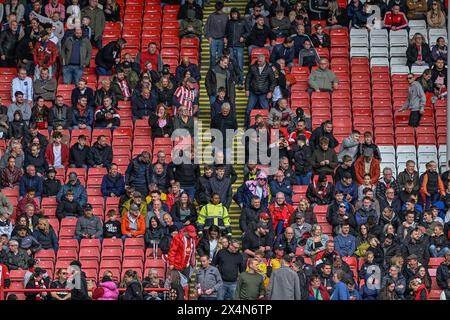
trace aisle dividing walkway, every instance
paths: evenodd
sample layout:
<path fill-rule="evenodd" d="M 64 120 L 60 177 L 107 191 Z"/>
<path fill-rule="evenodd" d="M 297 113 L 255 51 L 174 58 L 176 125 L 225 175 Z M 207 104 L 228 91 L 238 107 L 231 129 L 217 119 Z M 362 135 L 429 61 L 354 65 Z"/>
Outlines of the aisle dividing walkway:
<path fill-rule="evenodd" d="M 210 129 L 210 105 L 204 82 L 205 77 L 210 65 L 209 46 L 208 40 L 203 36 L 201 44 L 201 52 L 200 67 L 201 71 L 200 96 L 199 100 L 200 104 L 200 115 L 199 120 L 202 122 L 203 130 Z M 245 110 L 247 103 L 247 98 L 244 90 L 236 90 L 236 108 L 238 127 L 243 130 Z M 237 239 L 241 239 L 241 231 L 239 228 L 239 222 L 240 210 L 233 200 L 230 210 L 233 237 Z M 238 179 L 233 186 L 233 192 L 236 192 L 237 188 L 242 184 L 244 175 L 243 171 L 244 167 L 244 163 L 239 163 L 233 162 L 234 167 L 238 175 Z M 225 7 L 224 11 L 228 13 L 232 6 L 239 9 L 242 14 L 244 12 L 246 4 L 245 0 L 232 1 L 232 2 L 225 2 Z M 239 158 L 243 158 L 244 146 L 239 142 L 238 144 L 235 139 L 235 159 Z M 204 18 L 203 23 L 205 24 L 209 15 L 214 12 L 214 5 L 211 1 L 211 5 L 204 7 Z M 210 143 L 210 134 L 202 132 L 202 150 Z M 204 159 L 203 163 L 208 163 L 213 159 Z M 245 66 L 244 73 L 245 75 L 247 71 L 247 66 Z M 248 58 L 246 57 L 245 64 L 248 64 Z M 247 49 L 243 55 L 247 56 Z"/>

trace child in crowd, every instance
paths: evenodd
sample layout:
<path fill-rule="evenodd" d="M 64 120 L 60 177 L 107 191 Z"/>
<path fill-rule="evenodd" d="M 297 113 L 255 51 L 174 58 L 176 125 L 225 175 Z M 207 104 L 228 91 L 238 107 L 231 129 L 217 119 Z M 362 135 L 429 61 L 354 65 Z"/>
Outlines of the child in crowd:
<path fill-rule="evenodd" d="M 116 210 L 112 209 L 107 212 L 107 216 L 108 220 L 104 225 L 103 228 L 103 237 L 106 238 L 113 238 L 113 239 L 122 237 L 121 228 L 121 223 L 118 219 L 118 216 Z"/>
<path fill-rule="evenodd" d="M 375 193 L 375 188 L 376 186 L 371 183 L 371 179 L 372 179 L 370 174 L 365 174 L 363 178 L 364 178 L 364 183 L 358 187 L 358 200 L 361 201 L 362 201 L 364 197 L 364 193 L 363 192 L 365 188 L 369 188 L 373 190 Z"/>
<path fill-rule="evenodd" d="M 57 216 L 60 221 L 64 218 L 69 217 L 78 217 L 82 216 L 83 212 L 83 210 L 81 206 L 78 201 L 76 201 L 74 197 L 74 193 L 72 190 L 68 190 L 65 198 L 59 203 L 57 208 L 56 213 Z"/>

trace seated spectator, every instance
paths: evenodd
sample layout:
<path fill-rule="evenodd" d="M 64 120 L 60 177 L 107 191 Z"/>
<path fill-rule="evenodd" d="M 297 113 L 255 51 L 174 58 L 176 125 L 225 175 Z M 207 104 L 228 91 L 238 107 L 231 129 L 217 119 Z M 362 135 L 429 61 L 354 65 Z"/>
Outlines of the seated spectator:
<path fill-rule="evenodd" d="M 149 221 L 149 225 L 147 227 L 145 234 L 145 241 L 147 246 L 153 248 L 154 252 L 155 251 L 159 248 L 159 244 L 165 235 L 165 230 L 162 226 L 160 221 L 156 216 L 152 216 Z"/>
<path fill-rule="evenodd" d="M 33 86 L 32 79 L 27 76 L 27 70 L 24 68 L 19 68 L 18 72 L 17 77 L 12 80 L 11 87 L 11 100 L 13 103 L 16 102 L 17 92 L 21 92 L 21 101 L 17 104 L 12 105 L 21 105 L 25 101 L 31 107 L 33 100 Z M 10 113 L 8 109 L 8 118 L 11 119 L 13 114 L 15 110 L 12 110 Z M 2 32 L 6 32 L 5 30 Z"/>
<path fill-rule="evenodd" d="M 315 48 L 325 48 L 330 47 L 331 40 L 329 35 L 323 31 L 323 26 L 319 24 L 315 25 L 316 32 L 311 35 L 311 39 L 312 43 Z"/>
<path fill-rule="evenodd" d="M 25 214 L 26 212 L 27 206 L 31 204 L 33 207 L 33 212 L 35 213 L 39 212 L 39 199 L 36 199 L 35 194 L 36 196 L 36 192 L 33 187 L 29 187 L 26 194 L 18 203 L 16 209 L 16 215 L 19 217 Z"/>
<path fill-rule="evenodd" d="M 160 78 L 160 79 L 156 84 L 156 95 L 155 93 L 156 104 L 162 103 L 168 107 L 172 107 L 172 97 L 175 92 L 175 89 L 172 83 L 167 76 L 165 76 Z"/>
<path fill-rule="evenodd" d="M 283 43 L 275 45 L 271 53 L 270 57 L 270 61 L 273 65 L 277 60 L 281 59 L 284 59 L 285 61 L 286 66 L 290 67 L 293 65 L 294 53 L 294 40 L 290 37 L 286 37 Z"/>
<path fill-rule="evenodd" d="M 393 173 L 391 168 L 387 167 L 383 169 L 383 175 L 379 180 L 377 184 L 376 191 L 376 196 L 379 201 L 380 201 L 385 198 L 386 190 L 390 188 L 394 189 L 395 195 L 396 196 L 398 196 L 401 190 L 400 186 L 396 179 L 394 178 Z"/>
<path fill-rule="evenodd" d="M 39 96 L 44 98 L 44 100 L 49 100 L 53 101 L 54 100 L 56 95 L 57 83 L 55 78 L 51 78 L 49 74 L 49 72 L 47 68 L 42 68 L 40 72 L 41 72 L 41 76 L 40 79 L 36 79 L 33 84 L 34 91 L 34 95 L 35 97 L 39 97 Z"/>
<path fill-rule="evenodd" d="M 257 176 L 256 180 L 249 180 L 239 187 L 233 199 L 237 202 L 241 209 L 250 206 L 252 196 L 258 196 L 260 199 L 262 207 L 267 207 L 269 203 L 269 190 L 267 180 L 268 180 L 267 176 L 264 172 L 260 172 Z"/>
<path fill-rule="evenodd" d="M 17 110 L 13 115 L 14 119 L 9 124 L 7 136 L 10 138 L 17 139 L 22 139 L 28 130 L 27 125 L 27 124 L 23 119 L 21 111 Z"/>
<path fill-rule="evenodd" d="M 306 197 L 311 204 L 311 206 L 320 205 L 326 205 L 330 204 L 333 198 L 334 192 L 334 188 L 333 184 L 328 182 L 325 175 L 319 175 L 317 183 L 313 182 L 309 184 L 306 193 Z"/>
<path fill-rule="evenodd" d="M 291 22 L 288 17 L 285 16 L 285 11 L 283 7 L 277 5 L 275 15 L 271 17 L 270 21 L 270 25 L 272 29 L 272 31 L 278 38 L 287 37 L 289 34 L 289 30 L 291 26 Z"/>
<path fill-rule="evenodd" d="M 44 98 L 40 96 L 39 96 L 35 98 L 36 102 L 31 111 L 31 116 L 29 126 L 28 125 L 29 130 L 46 129 L 48 127 L 49 111 L 49 110 L 45 104 Z M 30 129 L 30 127 L 34 128 Z"/>
<path fill-rule="evenodd" d="M 31 259 L 27 252 L 19 247 L 19 242 L 16 240 L 10 240 L 8 243 L 8 250 L 5 255 L 4 260 L 5 265 L 8 267 L 8 270 L 24 270 L 28 269 L 28 264 Z"/>
<path fill-rule="evenodd" d="M 143 88 L 140 95 L 135 95 L 131 100 L 132 110 L 133 116 L 133 120 L 142 119 L 148 119 L 156 110 L 156 106 L 157 102 L 155 95 L 153 95 L 149 89 Z"/>
<path fill-rule="evenodd" d="M 72 90 L 71 97 L 71 105 L 75 107 L 78 103 L 81 95 L 82 96 L 83 95 L 87 97 L 87 103 L 90 108 L 94 107 L 95 98 L 93 89 L 87 86 L 87 80 L 83 78 L 81 78 L 77 83 L 76 87 Z"/>
<path fill-rule="evenodd" d="M 362 207 L 357 210 L 355 216 L 358 229 L 362 224 L 367 224 L 369 217 L 373 217 L 377 222 L 378 218 L 378 215 L 376 211 L 372 206 L 372 201 L 369 197 L 365 197 L 362 203 Z"/>
<path fill-rule="evenodd" d="M 183 79 L 183 75 L 187 69 L 188 70 L 189 70 L 191 74 L 191 78 L 192 76 L 197 82 L 200 81 L 200 73 L 198 65 L 194 64 L 190 62 L 190 58 L 187 56 L 183 56 L 181 59 L 180 65 L 177 66 L 176 71 L 176 81 L 180 83 Z"/>
<path fill-rule="evenodd" d="M 438 64 L 438 60 L 441 59 L 446 63 L 447 61 L 447 56 L 448 48 L 443 37 L 439 37 L 436 41 L 436 43 L 432 48 L 431 52 L 432 56 L 432 59 L 435 64 L 432 69 L 432 81 L 435 86 L 438 89 L 441 89 L 437 86 L 436 81 L 436 71 L 433 72 L 433 70 L 441 71 L 444 67 Z M 447 84 L 446 83 L 446 76 L 443 77 L 445 77 L 445 81 L 442 83 L 438 82 L 438 85 Z M 439 94 L 441 94 L 439 90 Z"/>
<path fill-rule="evenodd" d="M 400 10 L 400 6 L 396 4 L 394 4 L 391 9 L 391 11 L 386 12 L 386 14 L 384 18 L 384 26 L 389 30 L 395 31 L 408 28 L 408 20 L 406 17 L 405 13 L 401 12 Z"/>
<path fill-rule="evenodd" d="M 31 164 L 34 165 L 37 171 L 38 175 L 43 176 L 48 168 L 48 163 L 46 159 L 45 158 L 45 154 L 41 150 L 40 144 L 36 143 L 32 143 L 34 144 L 31 144 L 30 149 L 27 149 L 25 156 L 24 166 L 27 166 Z"/>
<path fill-rule="evenodd" d="M 221 202 L 220 195 L 216 193 L 212 193 L 210 202 L 202 208 L 198 214 L 197 222 L 198 230 L 201 232 L 210 226 L 211 224 L 216 223 L 220 229 L 223 234 L 231 234 L 230 218 L 229 217 L 227 208 Z"/>
<path fill-rule="evenodd" d="M 418 262 L 427 267 L 429 260 L 430 256 L 429 249 L 429 243 L 426 235 L 423 234 L 420 228 L 416 228 L 411 231 L 410 237 L 405 239 L 404 245 L 402 251 L 402 255 L 407 258 L 409 255 L 414 254 L 417 256 Z"/>
<path fill-rule="evenodd" d="M 95 99 L 94 105 L 97 107 L 102 106 L 104 98 L 106 97 L 110 97 L 111 99 L 111 103 L 114 108 L 116 108 L 118 103 L 117 100 L 115 93 L 111 85 L 111 80 L 108 78 L 106 78 L 101 81 L 101 87 L 96 90 L 94 99 Z"/>
<path fill-rule="evenodd" d="M 55 253 L 58 251 L 58 239 L 55 232 L 49 222 L 48 218 L 40 218 L 37 226 L 33 233 L 33 237 L 39 242 L 42 248 L 46 250 L 53 249 Z"/>
<path fill-rule="evenodd" d="M 338 88 L 338 84 L 339 82 L 334 72 L 329 69 L 329 64 L 328 59 L 322 57 L 319 61 L 319 68 L 315 70 L 310 74 L 308 82 L 309 84 L 309 92 L 332 92 L 333 90 Z"/>
<path fill-rule="evenodd" d="M 433 258 L 434 257 L 444 257 L 446 253 L 450 251 L 447 237 L 443 232 L 443 227 L 442 225 L 438 225 L 434 227 L 434 232 L 430 240 L 430 252 Z"/>
<path fill-rule="evenodd" d="M 409 19 L 423 19 L 425 14 L 427 14 L 427 8 L 428 8 L 426 0 L 408 0 L 407 2 L 406 0 L 407 11 L 407 15 Z"/>
<path fill-rule="evenodd" d="M 45 158 L 48 164 L 56 168 L 55 169 L 68 167 L 69 163 L 69 147 L 65 144 L 61 143 L 62 139 L 62 134 L 58 132 L 55 132 L 52 137 L 53 137 L 53 142 L 47 145 L 45 152 Z"/>
<path fill-rule="evenodd" d="M 446 19 L 445 12 L 444 12 L 440 1 L 432 1 L 432 4 L 430 10 L 426 13 L 427 23 L 429 28 L 445 28 L 446 23 Z"/>
<path fill-rule="evenodd" d="M 339 6 L 338 1 L 329 1 L 328 4 L 328 12 L 327 26 L 332 28 L 335 27 L 344 27 L 348 26 L 348 18 L 346 10 L 343 7 Z"/>
<path fill-rule="evenodd" d="M 20 181 L 23 174 L 23 170 L 20 168 L 16 167 L 16 159 L 13 155 L 8 158 L 8 163 L 7 167 L 3 168 L 0 169 L 0 179 L 2 186 L 2 188 L 14 188 L 18 186 L 19 186 Z"/>
<path fill-rule="evenodd" d="M 128 214 L 122 217 L 121 231 L 123 236 L 126 237 L 131 238 L 144 237 L 146 228 L 145 217 L 140 214 L 139 207 L 135 204 L 131 204 Z"/>
<path fill-rule="evenodd" d="M 371 15 L 372 17 L 371 5 L 369 2 L 365 2 L 361 10 L 355 10 L 353 16 L 352 14 L 351 21 L 352 21 L 351 26 L 358 29 L 368 28 L 371 26 L 369 25 L 368 24 L 368 19 Z M 350 18 L 350 13 L 349 16 Z"/>
<path fill-rule="evenodd" d="M 336 183 L 335 187 L 337 191 L 341 191 L 344 195 L 345 200 L 353 205 L 355 204 L 358 199 L 358 188 L 356 184 L 353 180 L 351 175 L 349 172 L 345 172 L 341 180 Z"/>
<path fill-rule="evenodd" d="M 32 165 L 28 165 L 26 169 L 26 172 L 20 179 L 19 196 L 24 197 L 27 192 L 28 189 L 33 188 L 35 191 L 35 196 L 39 198 L 42 197 L 43 187 L 43 178 L 36 173 L 36 168 Z"/>
<path fill-rule="evenodd" d="M 31 106 L 30 108 L 31 102 L 29 105 L 24 99 L 24 95 L 22 91 L 16 91 L 15 93 L 15 97 L 14 101 L 8 108 L 7 117 L 8 115 L 8 121 L 11 122 L 14 120 L 14 115 L 16 111 L 20 111 L 22 115 L 22 120 L 26 121 L 28 123 L 31 117 Z"/>
<path fill-rule="evenodd" d="M 94 216 L 92 211 L 92 207 L 90 204 L 86 204 L 83 208 L 84 212 L 84 215 L 78 218 L 76 226 L 75 234 L 75 238 L 79 241 L 83 239 L 98 239 L 102 240 L 103 232 L 102 224 L 101 220 L 98 216 Z"/>
<path fill-rule="evenodd" d="M 171 118 L 164 104 L 159 104 L 156 108 L 155 113 L 149 114 L 148 122 L 152 130 L 152 138 L 170 137 L 173 131 L 173 123 Z"/>
<path fill-rule="evenodd" d="M 305 255 L 311 258 L 311 259 L 315 259 L 316 255 L 323 250 L 324 250 L 326 245 L 329 240 L 328 236 L 322 233 L 322 229 L 320 225 L 313 225 L 312 230 L 311 237 L 309 238 L 308 239 L 304 248 Z"/>
<path fill-rule="evenodd" d="M 0 231 L 1 235 L 6 235 L 8 239 L 9 238 L 11 237 L 11 234 L 13 230 L 13 223 L 10 218 L 10 213 L 3 209 L 2 209 L 0 213 Z"/>
<path fill-rule="evenodd" d="M 310 37 L 306 34 L 305 33 L 305 26 L 301 24 L 300 24 L 296 26 L 296 33 L 290 36 L 293 38 L 294 42 L 294 57 L 298 57 L 299 55 L 300 50 L 304 48 L 304 42 L 308 40 L 311 44 L 311 40 Z"/>
<path fill-rule="evenodd" d="M 431 206 L 437 201 L 439 201 L 441 197 L 445 197 L 445 188 L 442 180 L 437 171 L 437 165 L 435 161 L 431 161 L 426 164 L 426 172 L 422 175 L 421 179 L 422 179 L 421 191 L 425 196 L 426 204 L 425 209 L 429 210 Z"/>
<path fill-rule="evenodd" d="M 319 147 L 320 143 L 320 139 L 323 137 L 328 138 L 329 142 L 329 149 L 333 149 L 337 147 L 339 143 L 335 137 L 334 138 L 333 129 L 333 125 L 331 120 L 326 120 L 318 127 L 313 131 L 310 138 L 309 139 L 309 145 L 314 149 L 320 148 Z"/>
<path fill-rule="evenodd" d="M 56 215 L 60 221 L 64 218 L 69 217 L 78 217 L 82 216 L 83 212 L 83 210 L 80 204 L 74 199 L 74 195 L 73 191 L 69 190 L 65 196 L 59 203 L 56 210 Z"/>
<path fill-rule="evenodd" d="M 290 225 L 291 218 L 295 211 L 295 208 L 290 204 L 286 202 L 285 195 L 281 192 L 276 193 L 275 201 L 268 207 L 272 221 L 273 227 L 275 231 L 276 237 L 283 233 L 286 227 Z"/>
<path fill-rule="evenodd" d="M 87 200 L 87 195 L 86 190 L 81 184 L 76 173 L 77 172 L 71 172 L 68 179 L 68 183 L 64 185 L 58 193 L 57 196 L 57 200 L 60 201 L 66 196 L 68 191 L 72 190 L 74 195 L 75 201 L 77 201 L 82 207 L 86 204 Z"/>
<path fill-rule="evenodd" d="M 29 279 L 25 286 L 26 289 L 46 289 L 47 287 L 44 280 L 44 276 L 47 272 L 45 270 L 39 267 L 38 267 L 34 269 L 34 270 L 31 277 Z M 47 296 L 48 294 L 47 292 L 35 291 L 27 291 L 29 292 L 25 292 L 26 300 L 33 301 L 49 300 Z"/>
<path fill-rule="evenodd" d="M 60 268 L 56 271 L 55 276 L 55 280 L 51 283 L 50 288 L 53 289 L 69 289 L 69 284 L 67 280 L 67 269 L 63 268 Z M 66 292 L 62 291 L 64 292 L 51 292 L 50 295 L 53 301 L 54 300 L 63 301 L 72 299 L 71 298 L 71 294 L 70 292 Z"/>
<path fill-rule="evenodd" d="M 110 168 L 113 156 L 112 147 L 107 144 L 107 137 L 103 135 L 98 135 L 97 140 L 90 149 L 91 161 L 90 166 L 94 168 Z"/>
<path fill-rule="evenodd" d="M 338 194 L 337 192 L 335 205 L 337 208 L 332 210 L 330 205 L 329 212 L 327 215 L 327 219 L 333 228 L 333 234 L 336 235 L 340 234 L 343 223 L 349 225 L 352 233 L 353 233 L 357 226 L 355 215 L 352 207 L 350 207 L 346 202 L 338 201 L 338 197 L 343 198 L 343 194 Z"/>
<path fill-rule="evenodd" d="M 122 196 L 125 192 L 125 187 L 124 178 L 118 171 L 118 166 L 113 163 L 109 169 L 109 173 L 103 177 L 101 187 L 102 193 L 104 197 L 118 197 Z"/>
<path fill-rule="evenodd" d="M 147 50 L 139 53 L 135 60 L 139 61 L 139 62 L 141 70 L 144 70 L 146 62 L 149 61 L 151 62 L 154 70 L 159 72 L 162 71 L 163 67 L 163 63 L 162 58 L 155 42 L 150 42 L 147 47 Z"/>
<path fill-rule="evenodd" d="M 64 103 L 64 99 L 62 96 L 58 95 L 55 100 L 54 105 L 49 111 L 49 124 L 48 126 L 49 132 L 56 128 L 57 125 L 62 125 L 64 129 L 70 129 L 73 121 L 73 115 L 72 108 L 68 106 Z"/>
<path fill-rule="evenodd" d="M 121 51 L 125 48 L 126 44 L 126 40 L 122 38 L 115 41 L 112 41 L 105 46 L 99 50 L 95 58 L 96 69 L 97 75 L 101 76 L 106 75 L 112 75 L 112 69 L 115 65 L 120 63 L 120 55 Z"/>
<path fill-rule="evenodd" d="M 277 240 L 275 241 L 274 248 L 282 248 L 284 253 L 290 256 L 295 256 L 296 254 L 296 250 L 299 238 L 296 238 L 294 230 L 292 227 L 286 227 L 285 231 L 277 237 Z"/>
<path fill-rule="evenodd" d="M 93 108 L 88 105 L 88 99 L 86 95 L 80 95 L 77 103 L 72 109 L 73 116 L 72 125 L 72 129 L 87 129 L 90 131 L 92 131 L 94 116 Z"/>
<path fill-rule="evenodd" d="M 91 162 L 91 154 L 90 147 L 86 145 L 86 136 L 81 134 L 78 138 L 78 142 L 77 142 L 70 148 L 69 157 L 69 163 L 70 167 L 75 168 L 87 168 L 89 163 Z"/>
<path fill-rule="evenodd" d="M 180 7 L 180 11 L 178 13 L 178 20 L 182 20 L 187 18 L 188 17 L 195 17 L 195 19 L 202 20 L 203 18 L 203 14 L 202 7 L 199 5 L 193 0 L 188 0 Z"/>
<path fill-rule="evenodd" d="M 413 36 L 412 40 L 407 49 L 406 56 L 407 54 L 407 64 L 409 67 L 414 66 L 431 66 L 432 62 L 432 58 L 431 51 L 422 34 L 417 33 Z M 409 1 L 415 1 L 411 0 Z"/>
<path fill-rule="evenodd" d="M 303 43 L 303 48 L 300 49 L 298 57 L 299 65 L 300 66 L 312 67 L 318 65 L 320 58 L 317 53 L 317 52 L 314 47 L 311 46 L 311 41 L 306 39 Z"/>
<path fill-rule="evenodd" d="M 37 252 L 42 249 L 42 245 L 38 242 L 34 236 L 28 234 L 28 230 L 27 227 L 23 226 L 19 226 L 17 229 L 17 235 L 12 237 L 11 236 L 11 240 L 16 240 L 19 244 L 19 248 L 25 251 L 30 257 Z"/>
<path fill-rule="evenodd" d="M 120 116 L 117 111 L 112 105 L 112 99 L 108 96 L 104 96 L 102 105 L 96 110 L 95 115 L 95 120 L 94 124 L 96 128 L 107 128 L 114 129 L 120 126 Z"/>
<path fill-rule="evenodd" d="M 179 36 L 181 39 L 186 38 L 195 38 L 200 39 L 202 35 L 202 22 L 200 19 L 196 19 L 194 16 L 190 15 L 191 16 L 188 16 L 184 19 L 180 20 L 179 31 Z"/>
<path fill-rule="evenodd" d="M 256 251 L 258 250 L 262 251 L 262 255 L 267 258 L 271 258 L 273 254 L 272 249 L 272 240 L 274 239 L 269 236 L 269 230 L 268 225 L 262 222 L 258 222 L 253 230 L 246 232 L 243 239 L 242 246 L 243 253 L 250 257 L 256 257 Z"/>
<path fill-rule="evenodd" d="M 111 87 L 115 94 L 117 101 L 129 101 L 131 98 L 133 89 L 136 84 L 136 82 L 133 87 L 132 85 L 128 80 L 126 76 L 124 71 L 123 66 L 118 66 L 116 69 L 116 73 L 117 73 L 113 78 Z M 128 63 L 128 67 L 131 68 L 129 64 Z"/>
<path fill-rule="evenodd" d="M 336 153 L 329 145 L 331 140 L 323 136 L 320 140 L 320 146 L 313 152 L 311 160 L 312 165 L 315 174 L 320 175 L 333 175 L 334 171 L 338 164 L 338 161 Z"/>
<path fill-rule="evenodd" d="M 259 15 L 255 17 L 255 23 L 252 28 L 246 40 L 246 44 L 248 45 L 249 55 L 250 56 L 253 49 L 256 48 L 264 48 L 266 45 L 266 41 L 269 40 L 270 42 L 270 46 L 276 46 L 276 36 L 275 34 L 266 23 L 263 15 Z"/>
<path fill-rule="evenodd" d="M 356 177 L 356 182 L 360 185 L 364 184 L 364 175 L 369 174 L 371 178 L 370 184 L 377 184 L 380 174 L 380 162 L 374 156 L 373 148 L 366 148 L 363 155 L 362 155 L 356 160 L 354 165 Z M 370 169 L 367 171 L 365 170 Z"/>
<path fill-rule="evenodd" d="M 342 158 L 342 163 L 338 166 L 337 166 L 333 176 L 334 180 L 335 184 L 336 183 L 341 180 L 343 176 L 345 173 L 349 173 L 354 181 L 356 181 L 356 177 L 355 170 L 353 164 L 353 160 L 351 156 L 349 155 L 344 155 Z"/>
<path fill-rule="evenodd" d="M 107 219 L 104 224 L 103 227 L 103 238 L 109 238 L 118 239 L 122 237 L 121 227 L 121 223 L 118 219 L 117 212 L 113 209 L 112 209 L 108 211 L 106 215 Z"/>

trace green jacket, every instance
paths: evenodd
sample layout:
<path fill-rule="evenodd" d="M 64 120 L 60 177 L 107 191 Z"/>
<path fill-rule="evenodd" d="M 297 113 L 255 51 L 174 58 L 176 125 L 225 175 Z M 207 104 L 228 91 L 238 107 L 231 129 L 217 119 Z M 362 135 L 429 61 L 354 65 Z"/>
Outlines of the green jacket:
<path fill-rule="evenodd" d="M 91 20 L 90 25 L 89 25 L 92 29 L 94 36 L 94 40 L 96 41 L 102 36 L 105 26 L 105 17 L 103 12 L 104 11 L 97 7 L 95 9 L 91 10 L 89 6 L 81 10 L 81 14 L 82 18 L 85 17 L 89 17 Z"/>
<path fill-rule="evenodd" d="M 188 38 L 199 37 L 202 35 L 202 22 L 199 20 L 194 20 L 190 22 L 186 20 L 182 20 L 180 21 L 179 34 L 180 38 L 184 38 L 184 37 Z M 193 31 L 189 31 L 188 29 L 189 25 L 193 27 Z"/>
<path fill-rule="evenodd" d="M 333 89 L 333 85 L 334 83 L 338 83 L 338 80 L 334 72 L 328 69 L 324 70 L 318 68 L 310 74 L 309 79 L 309 86 L 315 90 L 319 89 L 322 90 L 328 90 L 332 91 Z"/>

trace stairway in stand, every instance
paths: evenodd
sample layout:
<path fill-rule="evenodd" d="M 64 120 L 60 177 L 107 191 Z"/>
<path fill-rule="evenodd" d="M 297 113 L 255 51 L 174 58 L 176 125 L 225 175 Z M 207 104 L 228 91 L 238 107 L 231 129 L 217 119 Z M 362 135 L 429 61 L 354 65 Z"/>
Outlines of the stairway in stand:
<path fill-rule="evenodd" d="M 201 46 L 200 69 L 201 74 L 199 103 L 200 113 L 199 119 L 201 122 L 203 132 L 200 132 L 201 144 L 201 151 L 204 152 L 204 148 L 210 144 L 210 134 L 203 131 L 210 128 L 210 104 L 204 83 L 205 76 L 210 66 L 209 42 L 206 37 L 202 37 Z M 237 188 L 242 184 L 244 173 L 244 146 L 235 139 L 234 144 L 234 156 L 233 164 L 238 176 L 237 180 L 233 186 L 233 192 L 236 192 Z M 244 130 L 244 118 L 247 101 L 244 90 L 236 90 L 236 112 L 238 128 Z M 241 231 L 239 227 L 240 208 L 233 202 L 230 211 L 233 238 L 241 239 Z M 244 0 L 233 1 L 229 2 L 225 2 L 225 6 L 224 10 L 227 14 L 232 7 L 238 8 L 242 16 L 247 2 Z M 214 5 L 212 1 L 210 6 L 205 5 L 204 12 L 204 18 L 203 23 L 205 24 L 209 15 L 214 12 Z M 247 54 L 247 49 L 244 53 L 245 59 L 244 75 L 246 74 L 248 61 Z M 212 158 L 205 157 L 200 163 L 211 163 Z"/>

